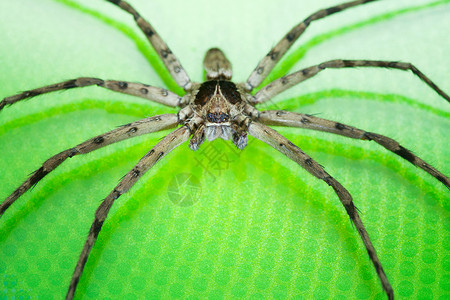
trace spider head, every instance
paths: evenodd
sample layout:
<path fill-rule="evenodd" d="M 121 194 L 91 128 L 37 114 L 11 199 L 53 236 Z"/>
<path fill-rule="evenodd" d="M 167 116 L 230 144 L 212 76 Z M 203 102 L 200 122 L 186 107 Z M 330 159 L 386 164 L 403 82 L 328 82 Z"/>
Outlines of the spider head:
<path fill-rule="evenodd" d="M 202 83 L 196 92 L 192 107 L 199 120 L 202 125 L 198 127 L 191 140 L 191 149 L 196 150 L 204 139 L 211 141 L 220 138 L 227 140 L 233 139 L 233 142 L 241 149 L 246 146 L 243 142 L 239 141 L 235 138 L 236 132 L 235 128 L 242 113 L 244 102 L 239 91 L 233 82 L 226 80 L 211 80 Z M 239 132 L 239 138 L 244 133 Z"/>
<path fill-rule="evenodd" d="M 195 96 L 194 105 L 196 107 L 197 113 L 208 124 L 215 125 L 228 123 L 233 117 L 233 108 L 242 102 L 241 96 L 237 89 L 236 85 L 230 81 L 224 80 L 210 80 L 201 84 Z"/>
<path fill-rule="evenodd" d="M 201 108 L 201 115 L 206 124 L 214 126 L 221 125 L 230 125 L 230 111 L 231 109 L 230 104 L 224 96 L 220 94 L 220 88 L 219 93 L 215 93 L 209 97 L 205 104 Z"/>
<path fill-rule="evenodd" d="M 239 107 L 242 102 L 241 96 L 237 89 L 236 85 L 230 81 L 224 80 L 212 80 L 202 83 L 200 86 L 193 102 L 193 106 L 197 116 L 201 118 L 207 127 L 230 127 L 232 120 L 238 115 L 240 111 Z M 210 129 L 211 131 L 215 131 L 215 129 Z"/>
<path fill-rule="evenodd" d="M 207 100 L 201 108 L 201 116 L 204 122 L 205 126 L 205 136 L 207 140 L 211 141 L 217 138 L 221 138 L 227 140 L 229 140 L 231 136 L 230 117 L 230 104 L 222 93 L 219 84 L 216 84 L 214 93 L 210 94 Z"/>

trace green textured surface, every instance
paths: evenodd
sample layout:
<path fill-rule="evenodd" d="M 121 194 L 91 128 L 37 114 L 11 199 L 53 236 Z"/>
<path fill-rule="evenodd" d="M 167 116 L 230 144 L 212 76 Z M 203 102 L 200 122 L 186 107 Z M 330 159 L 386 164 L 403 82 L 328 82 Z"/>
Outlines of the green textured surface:
<path fill-rule="evenodd" d="M 185 144 L 165 158 L 130 191 L 116 202 L 86 265 L 76 296 L 83 299 L 186 298 L 192 299 L 251 298 L 384 299 L 378 279 L 360 240 L 333 191 L 283 156 L 260 142 L 252 140 L 242 154 L 222 140 L 204 144 L 198 152 L 191 152 Z M 375 144 L 304 130 L 279 128 L 281 132 L 317 160 L 351 192 L 398 298 L 429 299 L 447 299 L 450 295 L 450 193 L 437 180 Z M 166 133 L 159 133 L 127 141 L 66 162 L 13 205 L 0 220 L 0 294 L 2 298 L 60 299 L 64 296 L 96 208 L 101 201 L 141 156 Z M 80 76 L 86 76 L 144 82 L 173 89 L 174 85 L 134 24 L 130 16 L 104 1 L 75 1 L 95 10 L 96 16 L 56 0 L 0 1 L 0 98 L 31 88 Z M 450 151 L 448 135 L 450 113 L 448 104 L 411 74 L 399 71 L 359 69 L 329 71 L 277 97 L 273 107 L 311 113 L 393 137 L 446 174 L 450 174 Z M 275 74 L 336 58 L 390 59 L 413 63 L 449 93 L 450 1 L 439 1 L 440 5 L 408 9 L 436 2 L 413 0 L 375 2 L 313 23 Z M 156 27 L 194 80 L 202 80 L 201 62 L 207 48 L 220 46 L 232 62 L 236 81 L 245 80 L 257 63 L 286 31 L 310 13 L 340 1 L 247 1 L 154 1 L 135 0 L 130 2 Z M 175 111 L 143 100 L 92 87 L 41 96 L 7 108 L 0 113 L 0 199 L 4 199 L 49 156 L 113 127 L 150 115 Z"/>

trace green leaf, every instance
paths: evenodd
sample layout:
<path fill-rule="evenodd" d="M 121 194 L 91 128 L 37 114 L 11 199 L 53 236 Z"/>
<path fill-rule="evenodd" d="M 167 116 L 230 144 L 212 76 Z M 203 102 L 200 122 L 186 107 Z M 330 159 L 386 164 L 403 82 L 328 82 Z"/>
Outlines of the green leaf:
<path fill-rule="evenodd" d="M 225 140 L 206 143 L 195 153 L 184 144 L 161 161 L 128 192 L 116 201 L 92 251 L 77 290 L 77 298 L 233 298 L 237 297 L 290 298 L 296 296 L 326 298 L 383 298 L 381 286 L 358 235 L 332 189 L 268 146 L 252 139 L 242 153 Z M 351 192 L 396 294 L 405 297 L 444 297 L 449 293 L 445 281 L 448 271 L 450 216 L 449 191 L 437 180 L 376 144 L 306 130 L 277 128 L 321 164 Z M 82 76 L 142 82 L 180 92 L 129 14 L 102 0 L 18 0 L 0 2 L 0 99 L 28 89 Z M 63 298 L 97 207 L 123 176 L 167 131 L 125 141 L 65 162 L 12 205 L 0 219 L 0 295 L 4 297 L 39 297 L 44 299 Z M 276 97 L 266 108 L 278 108 L 313 114 L 395 138 L 407 148 L 448 175 L 450 171 L 448 134 L 450 105 L 410 72 L 361 68 L 356 70 L 329 70 Z M 269 78 L 275 78 L 304 67 L 335 58 L 396 60 L 413 63 L 449 94 L 449 1 L 376 1 L 313 23 Z M 206 49 L 219 46 L 233 63 L 234 81 L 245 81 L 264 54 L 293 26 L 316 10 L 339 3 L 335 1 L 195 1 L 129 0 L 156 28 L 195 82 L 203 80 L 202 61 Z M 115 127 L 151 115 L 177 111 L 145 100 L 93 87 L 42 95 L 6 108 L 0 112 L 0 200 L 5 198 L 50 156 Z"/>

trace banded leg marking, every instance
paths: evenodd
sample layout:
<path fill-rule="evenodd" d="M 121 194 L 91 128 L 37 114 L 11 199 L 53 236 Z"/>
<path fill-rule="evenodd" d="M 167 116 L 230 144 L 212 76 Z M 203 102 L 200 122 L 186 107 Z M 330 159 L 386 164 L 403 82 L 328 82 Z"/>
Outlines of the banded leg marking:
<path fill-rule="evenodd" d="M 365 228 L 354 205 L 352 197 L 348 191 L 335 179 L 328 174 L 320 165 L 291 142 L 274 130 L 258 122 L 251 122 L 248 128 L 250 135 L 266 143 L 282 153 L 292 160 L 296 162 L 311 174 L 317 178 L 324 181 L 331 186 L 339 198 L 347 213 L 354 224 L 364 244 L 381 282 L 384 290 L 387 294 L 389 299 L 393 299 L 394 295 L 393 290 L 389 282 L 378 257 Z"/>
<path fill-rule="evenodd" d="M 448 177 L 413 153 L 401 145 L 393 139 L 376 133 L 366 131 L 341 123 L 309 115 L 284 111 L 262 111 L 260 114 L 260 122 L 266 125 L 273 126 L 282 126 L 303 128 L 327 132 L 333 133 L 355 139 L 364 140 L 372 140 L 379 144 L 388 150 L 394 153 L 408 161 L 412 164 L 422 169 L 444 184 L 446 187 L 450 189 L 450 181 Z"/>
<path fill-rule="evenodd" d="M 145 84 L 110 80 L 104 80 L 96 78 L 91 78 L 84 77 L 62 82 L 26 91 L 19 94 L 4 98 L 0 103 L 0 111 L 7 105 L 11 105 L 22 100 L 34 97 L 40 95 L 56 91 L 95 85 L 114 91 L 139 97 L 172 107 L 178 107 L 181 101 L 181 97 L 174 93 L 165 89 L 151 86 Z"/>
<path fill-rule="evenodd" d="M 178 118 L 176 114 L 167 114 L 144 119 L 121 126 L 113 130 L 90 139 L 72 148 L 63 151 L 53 156 L 43 163 L 41 167 L 37 170 L 10 195 L 0 204 L 0 217 L 16 200 L 33 186 L 67 159 L 79 154 L 85 154 L 123 140 L 145 134 L 162 130 L 176 127 L 178 123 Z"/>
<path fill-rule="evenodd" d="M 250 91 L 254 88 L 260 85 L 274 67 L 287 51 L 295 42 L 297 40 L 310 24 L 313 21 L 321 19 L 333 14 L 349 8 L 377 0 L 359 0 L 345 3 L 317 11 L 308 17 L 302 22 L 292 28 L 269 52 L 258 64 L 247 80 L 246 85 L 247 90 Z"/>
<path fill-rule="evenodd" d="M 72 277 L 66 297 L 66 299 L 73 299 L 74 294 L 81 275 L 88 258 L 91 250 L 96 240 L 109 211 L 115 200 L 128 191 L 138 180 L 144 174 L 169 152 L 170 152 L 181 144 L 187 141 L 190 135 L 190 129 L 185 126 L 179 128 L 166 136 L 147 153 L 137 164 L 133 169 L 128 172 L 125 176 L 109 195 L 105 198 L 96 211 L 94 220 L 92 224 L 86 241 L 81 253 Z"/>
<path fill-rule="evenodd" d="M 293 86 L 303 81 L 316 75 L 323 70 L 333 68 L 344 68 L 367 67 L 373 67 L 406 70 L 410 70 L 437 93 L 450 103 L 450 97 L 443 91 L 432 81 L 424 74 L 413 65 L 409 63 L 390 61 L 364 60 L 331 60 L 317 65 L 306 68 L 282 77 L 268 84 L 255 94 L 254 103 L 263 103 Z"/>
<path fill-rule="evenodd" d="M 118 0 L 106 0 L 118 6 L 132 15 L 138 25 L 160 57 L 173 78 L 178 85 L 186 90 L 189 90 L 191 86 L 191 82 L 189 77 L 184 69 L 178 60 L 175 56 L 171 51 L 168 46 L 159 35 L 150 23 L 142 18 L 140 14 L 128 3 L 126 1 Z"/>

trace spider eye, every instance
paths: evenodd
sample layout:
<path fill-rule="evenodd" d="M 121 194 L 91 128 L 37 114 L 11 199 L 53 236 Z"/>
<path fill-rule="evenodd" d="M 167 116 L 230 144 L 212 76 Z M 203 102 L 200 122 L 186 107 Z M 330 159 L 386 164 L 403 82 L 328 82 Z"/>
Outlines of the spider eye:
<path fill-rule="evenodd" d="M 229 117 L 228 114 L 222 113 L 220 113 L 220 122 L 224 122 L 228 121 Z"/>
<path fill-rule="evenodd" d="M 229 120 L 229 115 L 225 113 L 221 112 L 217 113 L 208 113 L 207 116 L 207 120 L 210 122 L 217 123 L 221 123 L 225 122 Z"/>

